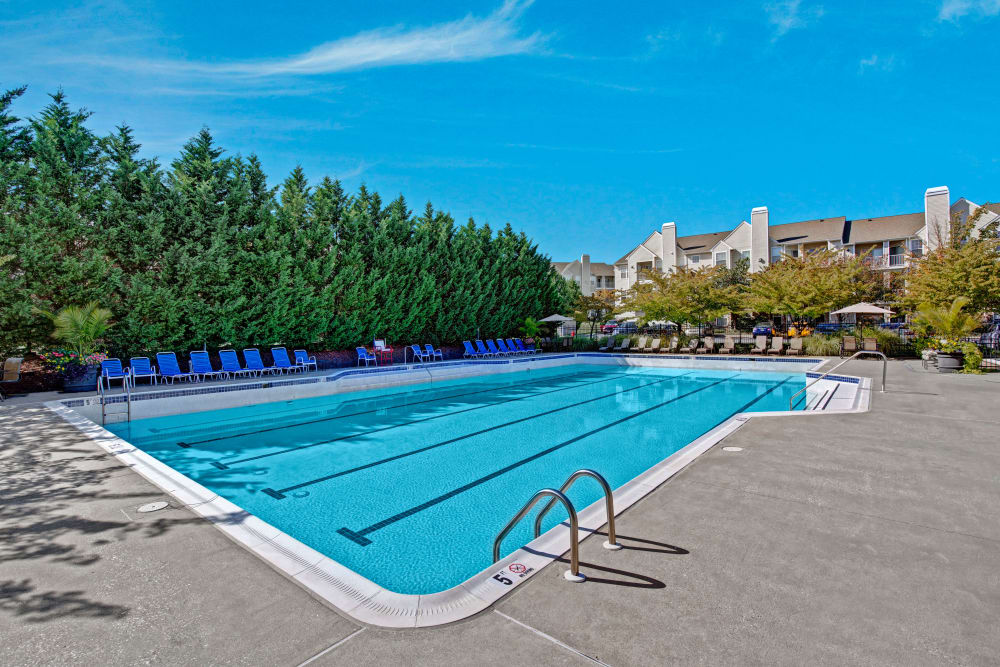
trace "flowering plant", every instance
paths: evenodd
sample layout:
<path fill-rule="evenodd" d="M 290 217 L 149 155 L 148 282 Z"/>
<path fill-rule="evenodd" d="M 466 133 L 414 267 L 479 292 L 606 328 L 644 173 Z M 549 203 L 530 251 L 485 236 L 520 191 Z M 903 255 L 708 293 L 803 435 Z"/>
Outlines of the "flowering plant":
<path fill-rule="evenodd" d="M 76 379 L 86 374 L 88 366 L 96 366 L 109 357 L 103 353 L 93 353 L 83 356 L 75 352 L 62 349 L 54 349 L 39 355 L 45 366 L 70 379 Z"/>

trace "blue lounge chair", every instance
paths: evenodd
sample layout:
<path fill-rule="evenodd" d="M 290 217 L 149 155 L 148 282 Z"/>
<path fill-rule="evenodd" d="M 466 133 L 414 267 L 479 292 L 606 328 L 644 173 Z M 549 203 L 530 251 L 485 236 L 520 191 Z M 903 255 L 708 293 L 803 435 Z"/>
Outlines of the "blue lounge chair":
<path fill-rule="evenodd" d="M 522 354 L 530 354 L 524 346 L 522 341 L 518 337 L 513 340 L 514 345 L 518 351 Z"/>
<path fill-rule="evenodd" d="M 413 355 L 414 361 L 418 360 L 421 362 L 426 362 L 429 356 L 421 349 L 419 345 L 415 344 L 411 344 L 409 347 Z"/>
<path fill-rule="evenodd" d="M 430 360 L 438 359 L 443 361 L 443 353 L 441 349 L 434 348 L 429 344 L 425 344 L 425 349 L 426 355 L 432 359 Z"/>
<path fill-rule="evenodd" d="M 378 366 L 377 358 L 375 355 L 367 351 L 366 347 L 357 347 L 356 350 L 358 359 L 357 364 L 359 367 L 362 361 L 364 361 L 367 368 L 372 361 Z"/>
<path fill-rule="evenodd" d="M 293 351 L 296 364 L 302 367 L 303 371 L 307 371 L 310 366 L 314 370 L 318 370 L 318 364 L 315 356 L 309 356 L 306 350 L 298 349 Z"/>
<path fill-rule="evenodd" d="M 264 366 L 259 350 L 255 348 L 247 348 L 243 350 L 246 368 L 260 375 L 267 373 L 273 373 L 278 370 L 273 366 Z"/>
<path fill-rule="evenodd" d="M 477 352 L 470 341 L 463 341 L 465 351 L 462 358 L 470 358 L 475 359 L 481 356 L 479 352 Z"/>
<path fill-rule="evenodd" d="M 475 342 L 479 355 L 483 357 L 494 357 L 498 355 L 498 352 L 492 352 L 487 349 L 482 340 L 477 339 Z"/>
<path fill-rule="evenodd" d="M 271 350 L 275 368 L 282 373 L 286 372 L 303 371 L 304 367 L 292 363 L 288 356 L 287 351 L 284 347 L 273 347 Z"/>
<path fill-rule="evenodd" d="M 192 375 L 196 376 L 198 380 L 203 380 L 207 378 L 213 379 L 225 374 L 221 371 L 215 370 L 212 366 L 208 352 L 204 351 L 192 351 L 190 354 L 190 370 Z"/>
<path fill-rule="evenodd" d="M 112 380 L 120 380 L 122 384 L 123 393 L 129 381 L 129 374 L 127 369 L 123 369 L 120 359 L 114 358 L 111 358 L 101 361 L 101 381 L 110 389 Z"/>
<path fill-rule="evenodd" d="M 486 344 L 489 351 L 494 357 L 498 357 L 504 355 L 498 348 L 494 340 L 490 339 L 486 339 Z"/>
<path fill-rule="evenodd" d="M 220 350 L 219 354 L 222 368 L 222 373 L 229 377 L 237 377 L 245 375 L 254 375 L 255 371 L 241 366 L 237 354 L 236 350 Z"/>
<path fill-rule="evenodd" d="M 503 339 L 496 339 L 496 345 L 501 355 L 506 356 L 511 356 L 515 353 L 507 347 Z"/>
<path fill-rule="evenodd" d="M 171 352 L 161 352 L 156 354 L 160 377 L 171 383 L 175 380 L 192 380 L 195 376 L 191 373 L 181 372 L 175 353 Z"/>
<path fill-rule="evenodd" d="M 155 367 L 151 365 L 149 357 L 134 357 L 130 359 L 130 366 L 129 373 L 133 388 L 137 379 L 146 378 L 150 379 L 150 384 L 154 384 L 158 383 L 158 374 Z"/>
<path fill-rule="evenodd" d="M 518 348 L 513 339 L 505 339 L 508 349 L 515 355 L 519 355 L 524 354 L 524 350 Z"/>

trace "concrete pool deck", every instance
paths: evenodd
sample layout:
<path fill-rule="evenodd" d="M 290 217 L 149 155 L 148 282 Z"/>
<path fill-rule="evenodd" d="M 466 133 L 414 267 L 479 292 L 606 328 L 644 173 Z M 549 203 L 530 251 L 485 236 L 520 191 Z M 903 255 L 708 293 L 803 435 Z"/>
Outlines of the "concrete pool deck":
<path fill-rule="evenodd" d="M 41 406 L 6 404 L 0 411 L 0 621 L 4 664 L 133 663 L 297 664 L 318 656 L 311 664 L 509 664 L 514 661 L 547 664 L 775 663 L 780 664 L 992 664 L 1000 653 L 1000 562 L 996 555 L 1000 540 L 1000 451 L 995 444 L 1000 423 L 1000 376 L 947 376 L 924 372 L 914 361 L 890 363 L 887 394 L 874 394 L 870 413 L 792 419 L 756 418 L 619 517 L 617 530 L 626 550 L 609 553 L 596 538 L 581 544 L 581 567 L 590 581 L 574 586 L 562 580 L 563 565 L 550 566 L 485 612 L 455 625 L 423 630 L 384 630 L 362 626 L 327 608 L 182 506 L 144 515 L 134 512 L 140 504 L 165 498 L 157 489 L 111 458 L 78 431 Z M 856 360 L 841 369 L 846 374 L 875 376 L 882 364 Z M 743 447 L 743 452 L 723 452 L 722 446 Z"/>

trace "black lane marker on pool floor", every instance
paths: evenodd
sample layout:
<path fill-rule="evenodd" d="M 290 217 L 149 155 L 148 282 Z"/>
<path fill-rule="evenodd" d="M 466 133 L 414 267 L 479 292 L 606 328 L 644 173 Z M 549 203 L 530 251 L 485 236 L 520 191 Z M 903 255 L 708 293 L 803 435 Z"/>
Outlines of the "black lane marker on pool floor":
<path fill-rule="evenodd" d="M 266 488 L 261 491 L 276 499 L 283 499 L 287 492 L 339 477 L 407 457 L 473 437 L 502 428 L 531 420 L 585 404 L 615 396 L 619 394 L 639 389 L 675 379 L 694 372 L 686 373 L 630 388 L 621 392 L 614 392 L 525 417 L 436 443 L 414 450 L 345 470 L 278 490 Z"/>
<path fill-rule="evenodd" d="M 211 462 L 216 467 L 223 470 L 227 469 L 232 465 L 248 462 L 323 445 L 403 427 L 486 408 L 535 397 L 597 384 L 630 375 L 640 375 L 628 373 L 619 373 L 590 382 L 579 383 L 566 387 L 562 387 L 484 404 L 418 419 L 356 433 L 349 434 L 330 439 L 312 442 L 308 444 L 237 460 L 226 462 Z"/>
<path fill-rule="evenodd" d="M 357 531 L 343 527 L 336 532 L 364 547 L 372 543 L 366 536 L 385 527 L 447 500 L 484 483 L 569 445 L 684 398 L 708 389 L 736 376 L 725 378 L 673 398 L 669 400 L 602 426 L 536 453 L 444 494 Z"/>
<path fill-rule="evenodd" d="M 177 442 L 178 446 L 184 447 L 251 435 L 318 423 L 367 414 L 371 414 L 384 410 L 389 410 L 446 400 L 452 398 L 470 396 L 508 387 L 518 387 L 536 384 L 555 379 L 593 375 L 593 373 L 576 374 L 568 373 L 567 374 L 551 376 L 537 380 L 518 384 L 514 383 L 499 385 L 476 391 L 459 393 L 395 405 L 328 417 L 289 424 L 281 425 L 199 440 Z M 379 398 L 388 398 L 413 394 L 417 392 L 401 392 L 396 394 L 392 394 Z"/>

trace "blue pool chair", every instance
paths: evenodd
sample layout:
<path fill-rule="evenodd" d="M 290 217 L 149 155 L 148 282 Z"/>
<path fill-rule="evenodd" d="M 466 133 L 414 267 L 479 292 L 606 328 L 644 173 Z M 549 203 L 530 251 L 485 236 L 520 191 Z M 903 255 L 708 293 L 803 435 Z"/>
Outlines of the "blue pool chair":
<path fill-rule="evenodd" d="M 523 344 L 520 338 L 513 338 L 513 342 L 517 350 L 522 354 L 530 354 Z"/>
<path fill-rule="evenodd" d="M 288 356 L 287 351 L 284 347 L 273 347 L 271 350 L 275 368 L 281 373 L 299 371 L 304 371 L 304 367 L 292 363 Z"/>
<path fill-rule="evenodd" d="M 541 350 L 537 349 L 534 343 L 529 343 L 525 345 L 526 352 L 527 351 L 532 354 L 538 354 Z"/>
<path fill-rule="evenodd" d="M 500 352 L 504 356 L 510 356 L 514 355 L 515 351 L 508 348 L 504 340 L 505 339 L 496 339 L 496 344 Z"/>
<path fill-rule="evenodd" d="M 356 364 L 360 367 L 361 361 L 365 362 L 366 368 L 372 361 L 378 366 L 377 358 L 374 354 L 369 352 L 365 347 L 357 347 L 356 350 L 358 359 Z"/>
<path fill-rule="evenodd" d="M 494 357 L 498 357 L 504 354 L 498 349 L 498 348 L 494 340 L 490 339 L 486 339 L 486 344 L 489 351 Z"/>
<path fill-rule="evenodd" d="M 161 352 L 156 354 L 157 363 L 160 377 L 171 383 L 175 380 L 192 380 L 195 376 L 191 373 L 181 372 L 175 353 L 171 352 Z"/>
<path fill-rule="evenodd" d="M 237 377 L 255 374 L 255 371 L 241 366 L 239 360 L 236 350 L 220 350 L 219 354 L 222 368 L 222 373 L 229 377 Z"/>
<path fill-rule="evenodd" d="M 475 342 L 479 355 L 483 357 L 492 357 L 497 356 L 497 354 L 488 350 L 484 344 L 482 340 L 477 339 Z"/>
<path fill-rule="evenodd" d="M 264 366 L 259 350 L 255 348 L 247 348 L 243 350 L 246 368 L 255 372 L 260 375 L 267 373 L 276 373 L 278 369 L 273 366 Z"/>
<path fill-rule="evenodd" d="M 130 366 L 129 373 L 133 388 L 137 379 L 146 378 L 150 380 L 150 384 L 158 384 L 158 374 L 155 367 L 151 363 L 149 357 L 132 357 L 130 360 Z"/>
<path fill-rule="evenodd" d="M 462 358 L 467 358 L 475 359 L 481 356 L 475 349 L 470 341 L 463 341 L 465 351 Z"/>
<path fill-rule="evenodd" d="M 118 380 L 122 382 L 122 390 L 124 392 L 129 381 L 129 373 L 127 369 L 123 369 L 121 361 L 116 358 L 111 358 L 101 361 L 101 381 L 110 389 L 112 380 Z"/>
<path fill-rule="evenodd" d="M 211 361 L 208 352 L 204 351 L 192 351 L 190 354 L 190 372 L 200 380 L 217 378 L 225 373 L 217 370 L 212 367 Z"/>
<path fill-rule="evenodd" d="M 411 344 L 409 347 L 413 355 L 414 361 L 427 362 L 428 355 L 421 349 L 419 345 L 415 344 Z"/>
<path fill-rule="evenodd" d="M 429 344 L 425 344 L 425 348 L 426 356 L 430 358 L 431 360 L 438 359 L 443 361 L 443 353 L 441 349 L 434 348 Z"/>
<path fill-rule="evenodd" d="M 311 367 L 314 370 L 318 370 L 318 364 L 315 356 L 309 356 L 306 350 L 300 349 L 293 350 L 296 364 L 302 367 L 303 371 L 304 371 Z"/>
<path fill-rule="evenodd" d="M 525 354 L 523 350 L 518 348 L 513 339 L 505 339 L 508 348 L 512 354 L 516 355 L 520 355 Z"/>

